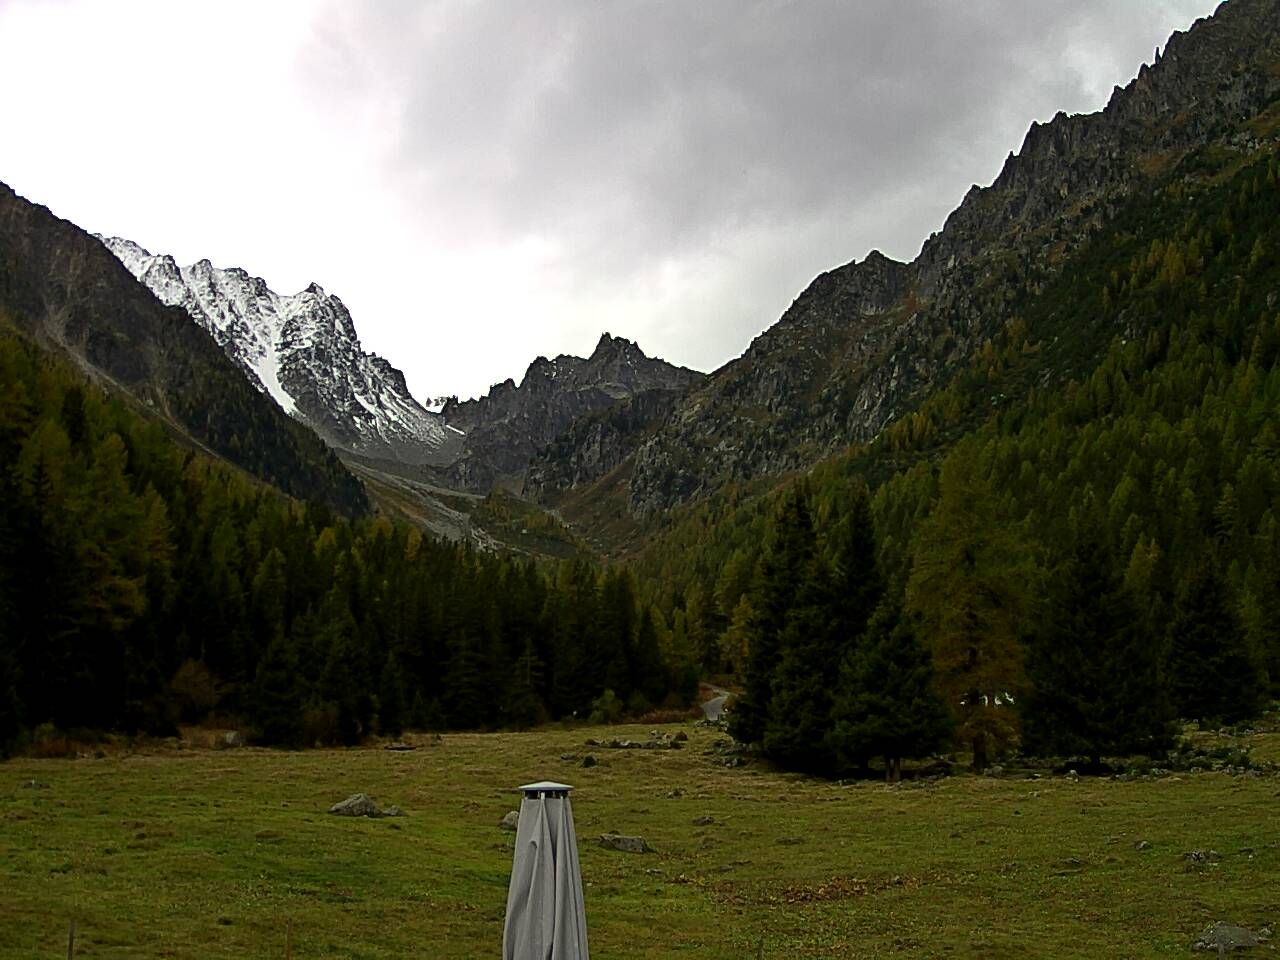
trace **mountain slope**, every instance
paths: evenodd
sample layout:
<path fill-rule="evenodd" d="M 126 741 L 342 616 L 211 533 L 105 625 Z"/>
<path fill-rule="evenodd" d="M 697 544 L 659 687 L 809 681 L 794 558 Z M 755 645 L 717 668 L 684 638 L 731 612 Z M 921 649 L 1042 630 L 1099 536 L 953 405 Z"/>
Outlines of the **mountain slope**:
<path fill-rule="evenodd" d="M 466 490 L 484 491 L 503 483 L 518 488 L 527 468 L 537 452 L 569 428 L 576 418 L 594 413 L 649 390 L 682 391 L 701 381 L 705 375 L 648 356 L 633 342 L 604 333 L 588 359 L 562 355 L 550 360 L 540 356 L 529 366 L 520 385 L 509 379 L 494 386 L 486 396 L 475 400 L 446 402 L 442 412 L 449 425 L 466 433 L 463 455 L 445 471 L 448 481 Z"/>
<path fill-rule="evenodd" d="M 264 281 L 238 268 L 214 268 L 207 259 L 182 267 L 170 256 L 153 254 L 127 239 L 102 238 L 107 247 L 164 303 L 181 307 L 219 344 L 258 389 L 275 400 L 282 409 L 307 423 L 332 445 L 361 455 L 415 464 L 450 460 L 451 436 L 441 417 L 428 411 L 410 395 L 403 374 L 383 358 L 363 351 L 349 312 L 341 301 L 314 283 L 295 295 L 280 295 L 269 289 Z"/>
<path fill-rule="evenodd" d="M 1273 0 L 1230 0 L 1214 16 L 1171 38 L 1162 56 L 1123 89 L 1117 89 L 1104 111 L 1032 125 L 1019 154 L 1011 155 L 990 188 L 974 188 L 910 265 L 874 254 L 819 276 L 775 325 L 756 339 L 746 353 L 684 397 L 665 426 L 639 446 L 629 468 L 626 507 L 637 517 L 653 517 L 673 505 L 706 496 L 732 482 L 775 476 L 812 464 L 854 442 L 868 440 L 942 386 L 1014 318 L 1022 305 L 1056 275 L 1064 261 L 1115 215 L 1126 199 L 1148 190 L 1182 155 L 1227 133 L 1242 140 L 1233 147 L 1246 150 L 1250 135 L 1236 126 L 1280 95 L 1280 6 Z"/>
<path fill-rule="evenodd" d="M 345 513 L 363 513 L 369 506 L 363 487 L 309 429 L 292 419 L 250 385 L 239 370 L 183 310 L 162 305 L 96 238 L 0 184 L 0 312 L 46 347 L 64 352 L 95 376 L 134 397 L 192 440 L 294 496 L 322 501 Z"/>

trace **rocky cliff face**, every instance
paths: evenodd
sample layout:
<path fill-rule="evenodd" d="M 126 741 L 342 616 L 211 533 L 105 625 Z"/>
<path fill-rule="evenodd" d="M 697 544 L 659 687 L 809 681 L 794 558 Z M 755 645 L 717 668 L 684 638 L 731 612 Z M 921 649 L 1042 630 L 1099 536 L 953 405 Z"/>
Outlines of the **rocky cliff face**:
<path fill-rule="evenodd" d="M 63 352 L 110 389 L 125 393 L 199 447 L 217 454 L 294 496 L 324 501 L 346 513 L 360 513 L 369 509 L 365 490 L 309 428 L 287 417 L 271 400 L 254 390 L 205 330 L 200 329 L 183 310 L 164 305 L 94 237 L 0 185 L 0 315 L 50 349 Z"/>
<path fill-rule="evenodd" d="M 451 427 L 465 432 L 462 455 L 443 472 L 447 481 L 466 490 L 485 491 L 500 483 L 519 486 L 534 455 L 579 419 L 647 391 L 683 391 L 704 378 L 700 373 L 647 357 L 634 342 L 604 334 L 588 359 L 562 355 L 549 360 L 540 356 L 530 365 L 520 385 L 509 379 L 493 387 L 484 398 L 466 401 L 448 400 L 441 413 Z"/>
<path fill-rule="evenodd" d="M 567 429 L 535 454 L 526 471 L 522 491 L 524 496 L 540 503 L 553 504 L 567 491 L 593 483 L 620 466 L 654 430 L 664 424 L 683 395 L 683 391 L 655 389 L 643 391 L 594 413 L 575 419 Z"/>
<path fill-rule="evenodd" d="M 876 254 L 819 276 L 775 325 L 755 340 L 746 353 L 680 400 L 664 426 L 640 445 L 633 457 L 629 508 L 641 518 L 711 491 L 729 481 L 768 476 L 809 465 L 855 441 L 868 440 L 939 385 L 1012 317 L 1019 299 L 1040 287 L 1063 257 L 1086 241 L 1134 192 L 1146 189 L 1187 151 L 1220 140 L 1224 149 L 1249 151 L 1251 135 L 1242 124 L 1280 96 L 1280 5 L 1274 0 L 1232 0 L 1186 32 L 1173 35 L 1159 59 L 1124 88 L 1117 88 L 1104 111 L 1080 117 L 1060 114 L 1047 124 L 1033 124 L 1018 154 L 1011 154 L 997 179 L 987 188 L 974 187 L 912 264 L 900 264 Z"/>
<path fill-rule="evenodd" d="M 164 303 L 182 308 L 213 337 L 254 386 L 271 398 L 286 412 L 305 422 L 333 446 L 362 455 L 413 464 L 446 462 L 455 455 L 456 443 L 439 415 L 429 412 L 410 395 L 403 374 L 383 358 L 363 351 L 350 314 L 341 300 L 313 284 L 295 295 L 280 295 L 269 289 L 264 281 L 239 268 L 219 269 L 206 260 L 180 267 L 171 256 L 153 255 L 133 242 L 118 238 L 101 238 L 109 250 Z"/>

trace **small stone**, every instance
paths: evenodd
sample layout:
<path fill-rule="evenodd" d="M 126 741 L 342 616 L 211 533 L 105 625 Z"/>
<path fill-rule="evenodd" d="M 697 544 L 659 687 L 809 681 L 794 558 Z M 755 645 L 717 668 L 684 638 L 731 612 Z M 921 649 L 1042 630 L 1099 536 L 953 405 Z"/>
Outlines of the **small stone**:
<path fill-rule="evenodd" d="M 236 748 L 244 746 L 244 739 L 242 735 L 239 731 L 229 731 L 223 734 L 222 743 L 224 747 L 232 748 Z"/>
<path fill-rule="evenodd" d="M 593 755 L 587 754 L 582 758 L 580 766 L 584 768 L 590 768 L 597 765 L 597 760 Z"/>
<path fill-rule="evenodd" d="M 516 809 L 505 814 L 499 825 L 502 830 L 510 832 L 514 832 L 518 829 L 519 813 Z"/>
<path fill-rule="evenodd" d="M 1184 853 L 1183 857 L 1186 862 L 1193 864 L 1216 863 L 1221 861 L 1221 854 L 1214 850 L 1192 850 Z"/>
<path fill-rule="evenodd" d="M 1150 849 L 1151 845 L 1147 840 L 1139 840 L 1134 845 L 1134 850 L 1141 852 Z"/>
<path fill-rule="evenodd" d="M 581 759 L 578 754 L 569 752 L 560 754 L 560 760 L 571 763 L 576 763 Z"/>
<path fill-rule="evenodd" d="M 600 846 L 618 851 L 632 853 L 643 853 L 652 851 L 652 849 L 642 837 L 613 834 L 601 834 L 599 842 Z"/>
<path fill-rule="evenodd" d="M 358 793 L 334 805 L 329 809 L 329 813 L 334 815 L 354 817 L 368 817 L 375 818 L 382 815 L 381 811 L 368 795 L 363 793 Z"/>
<path fill-rule="evenodd" d="M 696 826 L 707 826 L 714 825 L 716 822 L 715 817 L 707 815 L 708 816 L 700 816 L 693 819 L 692 824 Z"/>
<path fill-rule="evenodd" d="M 1264 941 L 1258 935 L 1244 927 L 1218 922 L 1207 928 L 1193 945 L 1193 949 L 1205 951 L 1216 952 L 1220 955 L 1239 949 L 1246 949 L 1258 946 Z"/>
<path fill-rule="evenodd" d="M 407 815 L 396 805 L 392 805 L 381 811 L 381 816 L 386 817 L 403 817 Z"/>

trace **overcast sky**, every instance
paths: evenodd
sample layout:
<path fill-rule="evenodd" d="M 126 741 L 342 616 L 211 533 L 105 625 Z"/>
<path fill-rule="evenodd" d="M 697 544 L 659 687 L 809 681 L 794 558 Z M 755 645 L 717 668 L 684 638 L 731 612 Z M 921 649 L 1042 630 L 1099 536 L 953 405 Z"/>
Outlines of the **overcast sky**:
<path fill-rule="evenodd" d="M 1215 7 L 1209 0 L 521 0 L 134 2 L 130 0 L 0 0 L 0 180 L 89 230 L 128 237 L 153 251 L 245 268 L 285 294 L 315 281 L 347 302 L 365 344 L 403 369 L 416 396 L 475 395 L 508 376 L 518 379 L 534 356 L 589 352 L 603 330 L 637 340 L 648 354 L 708 371 L 741 353 L 819 272 L 877 249 L 910 260 L 973 183 L 989 184 L 1032 120 L 1099 109 L 1169 37 Z"/>

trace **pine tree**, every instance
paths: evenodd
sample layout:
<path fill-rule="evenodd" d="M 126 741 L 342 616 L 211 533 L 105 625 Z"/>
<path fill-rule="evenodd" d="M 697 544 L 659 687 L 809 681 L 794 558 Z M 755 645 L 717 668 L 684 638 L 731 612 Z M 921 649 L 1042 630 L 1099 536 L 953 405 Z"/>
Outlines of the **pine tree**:
<path fill-rule="evenodd" d="M 298 680 L 299 665 L 296 650 L 279 630 L 268 646 L 258 665 L 249 702 L 251 720 L 258 730 L 262 741 L 271 745 L 297 747 L 302 745 L 302 698 Z"/>
<path fill-rule="evenodd" d="M 1207 722 L 1234 723 L 1256 717 L 1262 709 L 1262 676 L 1253 656 L 1218 565 L 1219 561 L 1210 551 L 1183 577 L 1176 594 L 1169 629 L 1170 680 L 1174 706 L 1181 715 Z"/>
<path fill-rule="evenodd" d="M 753 616 L 748 629 L 748 652 L 743 695 L 737 699 L 730 717 L 730 732 L 739 741 L 751 743 L 761 741 L 769 717 L 773 695 L 773 681 L 781 656 L 782 635 L 803 578 L 810 569 L 815 549 L 813 528 L 807 502 L 807 486 L 799 483 L 792 486 L 783 497 L 767 533 L 765 548 L 753 584 L 751 605 Z"/>
<path fill-rule="evenodd" d="M 832 620 L 835 598 L 830 570 L 822 558 L 814 553 L 803 570 L 798 594 L 788 610 L 779 641 L 778 663 L 772 679 L 769 709 L 761 742 L 766 754 L 779 766 L 820 775 L 831 775 L 834 771 L 834 758 L 825 738 L 830 724 L 831 693 L 829 671 L 838 658 L 844 637 L 838 634 Z"/>
<path fill-rule="evenodd" d="M 1023 708 L 1023 744 L 1026 752 L 1050 755 L 1087 757 L 1095 770 L 1104 755 L 1157 754 L 1171 743 L 1171 712 L 1162 682 L 1156 648 L 1142 628 L 1142 619 L 1102 544 L 1099 524 L 1088 520 L 1077 533 L 1072 552 L 1052 582 L 1053 590 L 1040 635 L 1033 642 L 1028 659 L 1029 691 Z"/>
<path fill-rule="evenodd" d="M 782 766 L 832 776 L 838 764 L 828 738 L 832 720 L 832 672 L 856 646 L 883 594 L 883 584 L 876 562 L 875 539 L 866 487 L 856 484 L 822 554 L 812 553 L 782 633 L 780 660 L 773 679 L 773 695 L 762 745 L 768 755 Z"/>
<path fill-rule="evenodd" d="M 842 769 L 864 768 L 872 757 L 884 758 L 887 781 L 900 780 L 902 759 L 926 756 L 948 741 L 954 728 L 945 704 L 934 691 L 932 660 L 926 647 L 921 643 L 903 613 L 901 600 L 885 598 L 872 617 L 865 637 L 844 656 L 835 693 L 828 743 Z"/>
<path fill-rule="evenodd" d="M 379 731 L 383 736 L 399 737 L 403 731 L 407 711 L 405 683 L 398 659 L 392 650 L 387 656 L 380 674 L 378 704 L 378 719 Z"/>

